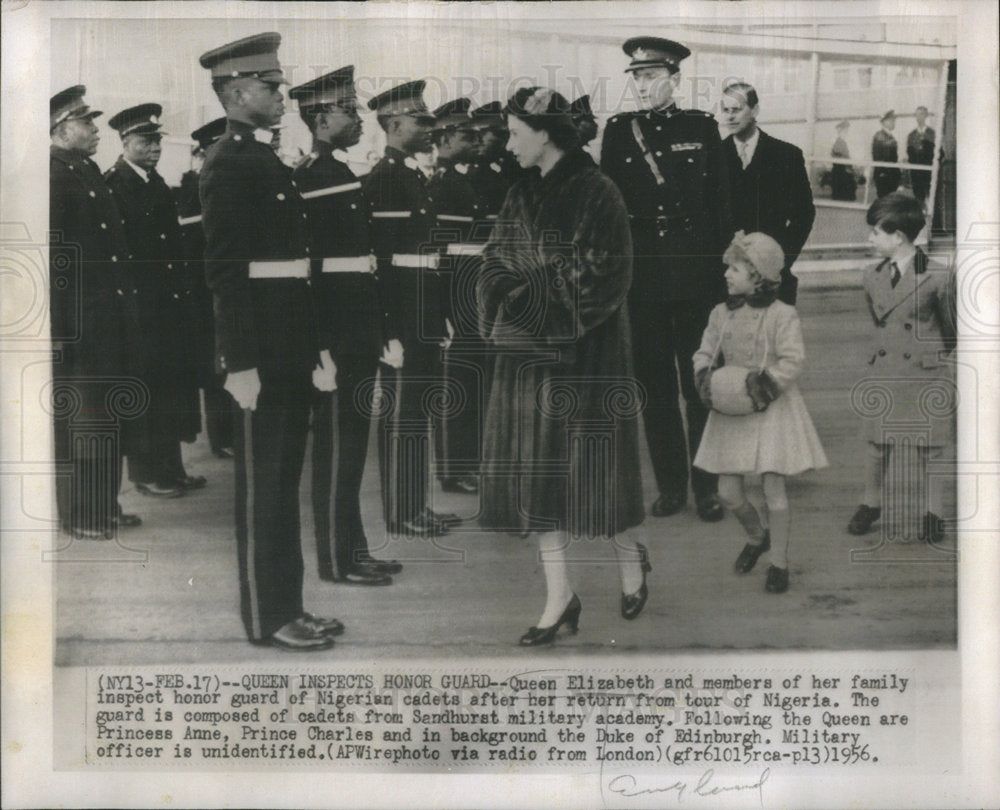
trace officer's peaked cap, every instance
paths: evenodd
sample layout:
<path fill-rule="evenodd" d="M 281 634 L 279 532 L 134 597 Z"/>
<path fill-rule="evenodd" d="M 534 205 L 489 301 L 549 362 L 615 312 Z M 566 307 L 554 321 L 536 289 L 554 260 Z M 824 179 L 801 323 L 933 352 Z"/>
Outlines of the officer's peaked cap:
<path fill-rule="evenodd" d="M 211 71 L 212 79 L 225 78 L 254 77 L 269 83 L 287 84 L 277 57 L 277 50 L 281 42 L 281 35 L 275 32 L 268 32 L 244 38 L 204 53 L 199 59 L 201 66 Z"/>

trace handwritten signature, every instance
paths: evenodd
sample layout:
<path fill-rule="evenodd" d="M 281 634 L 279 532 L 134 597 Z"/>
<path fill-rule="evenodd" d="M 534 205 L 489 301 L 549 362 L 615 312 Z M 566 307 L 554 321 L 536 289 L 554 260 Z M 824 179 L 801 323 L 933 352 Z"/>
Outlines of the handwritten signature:
<path fill-rule="evenodd" d="M 761 806 L 763 806 L 763 787 L 770 777 L 770 769 L 766 768 L 761 773 L 759 779 L 753 782 L 724 785 L 713 785 L 714 769 L 707 769 L 692 787 L 688 781 L 678 780 L 669 785 L 646 787 L 642 787 L 634 776 L 627 774 L 616 776 L 608 785 L 608 790 L 625 797 L 633 797 L 642 795 L 675 792 L 678 805 L 684 801 L 685 796 L 704 797 L 716 796 L 727 792 L 757 791 Z"/>

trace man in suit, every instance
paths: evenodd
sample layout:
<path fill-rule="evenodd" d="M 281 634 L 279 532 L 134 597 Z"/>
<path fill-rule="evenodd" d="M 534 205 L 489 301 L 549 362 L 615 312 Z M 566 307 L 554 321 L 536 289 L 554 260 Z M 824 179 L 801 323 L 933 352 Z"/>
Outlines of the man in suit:
<path fill-rule="evenodd" d="M 122 513 L 117 503 L 121 472 L 121 454 L 129 449 L 134 419 L 116 420 L 122 413 L 116 402 L 131 394 L 137 404 L 144 401 L 139 380 L 142 372 L 137 292 L 129 266 L 130 255 L 119 207 L 91 157 L 96 152 L 100 137 L 93 119 L 103 113 L 89 108 L 84 99 L 85 87 L 79 84 L 58 93 L 50 99 L 50 186 L 49 223 L 50 319 L 53 348 L 53 410 L 56 461 L 69 463 L 69 476 L 57 479 L 57 501 L 62 527 L 77 537 L 99 540 L 112 537 L 116 528 L 141 524 L 139 516 Z M 100 429 L 110 429 L 116 441 L 72 435 L 76 418 Z"/>
<path fill-rule="evenodd" d="M 872 160 L 891 163 L 897 163 L 899 159 L 898 152 L 898 142 L 892 133 L 894 129 L 896 121 L 894 110 L 888 110 L 881 119 L 881 129 L 874 134 L 872 144 Z M 880 198 L 897 190 L 901 180 L 901 170 L 896 167 L 874 167 L 873 179 L 876 189 L 876 196 Z"/>
<path fill-rule="evenodd" d="M 916 128 L 909 133 L 907 140 L 907 159 L 909 163 L 925 165 L 933 165 L 935 146 L 935 131 L 926 124 L 929 113 L 925 106 L 918 106 L 915 112 Z M 911 184 L 915 196 L 922 201 L 926 201 L 929 193 L 931 175 L 931 171 L 910 170 Z"/>
<path fill-rule="evenodd" d="M 327 650 L 344 627 L 339 621 L 316 616 L 303 610 L 303 562 L 300 539 L 299 486 L 308 430 L 311 389 L 334 390 L 334 365 L 328 349 L 321 348 L 313 316 L 313 303 L 309 280 L 309 251 L 305 207 L 288 170 L 271 149 L 271 128 L 279 123 L 284 112 L 281 85 L 287 83 L 276 55 L 281 35 L 269 33 L 248 37 L 204 53 L 199 63 L 211 71 L 212 87 L 226 111 L 227 131 L 209 151 L 200 177 L 207 282 L 214 295 L 217 364 L 226 374 L 225 386 L 239 407 L 235 425 L 235 512 L 242 616 L 249 641 L 297 651 Z"/>
<path fill-rule="evenodd" d="M 722 123 L 731 131 L 722 143 L 728 169 L 734 228 L 748 233 L 761 232 L 775 239 L 781 246 L 786 257 L 777 298 L 791 305 L 795 304 L 798 280 L 790 271 L 811 230 L 815 217 L 815 209 L 802 151 L 798 147 L 768 135 L 758 127 L 759 99 L 755 87 L 741 82 L 725 86 L 721 101 Z"/>
<path fill-rule="evenodd" d="M 337 392 L 315 392 L 313 398 L 312 503 L 320 579 L 359 586 L 391 585 L 391 576 L 403 569 L 397 561 L 372 558 L 362 522 L 360 492 L 368 448 L 370 413 L 363 400 L 364 387 L 375 379 L 382 348 L 384 313 L 377 290 L 369 204 L 363 195 L 360 182 L 345 162 L 335 157 L 334 150 L 345 150 L 358 143 L 363 129 L 358 112 L 353 66 L 346 66 L 291 89 L 288 95 L 298 102 L 300 116 L 312 134 L 312 150 L 293 172 L 296 185 L 306 201 L 309 228 L 312 282 L 319 331 L 326 333 L 320 343 L 329 346 L 336 368 Z"/>
<path fill-rule="evenodd" d="M 626 70 L 631 73 L 645 110 L 615 115 L 606 124 L 601 153 L 601 169 L 617 183 L 630 214 L 634 252 L 634 274 L 629 300 L 636 375 L 648 394 L 643 419 L 659 495 L 650 512 L 655 516 L 671 516 L 685 507 L 690 478 L 699 518 L 712 523 L 725 516 L 717 494 L 717 477 L 691 467 L 708 415 L 695 386 L 692 363 L 712 307 L 725 297 L 721 257 L 732 236 L 728 178 L 717 123 L 711 114 L 698 110 L 680 110 L 672 98 L 680 77 L 680 62 L 691 53 L 684 45 L 657 37 L 636 37 L 624 42 L 623 50 L 632 58 Z M 683 392 L 688 430 L 687 442 L 678 400 Z"/>
<path fill-rule="evenodd" d="M 121 137 L 123 153 L 104 176 L 122 212 L 138 294 L 146 384 L 150 395 L 150 407 L 142 420 L 144 441 L 128 453 L 129 476 L 140 493 L 148 496 L 172 498 L 205 486 L 205 477 L 187 475 L 182 460 L 180 441 L 193 442 L 200 431 L 200 408 L 192 334 L 189 319 L 191 293 L 184 276 L 183 251 L 177 213 L 169 188 L 156 170 L 161 154 L 161 105 L 148 103 L 122 110 L 108 121 Z"/>

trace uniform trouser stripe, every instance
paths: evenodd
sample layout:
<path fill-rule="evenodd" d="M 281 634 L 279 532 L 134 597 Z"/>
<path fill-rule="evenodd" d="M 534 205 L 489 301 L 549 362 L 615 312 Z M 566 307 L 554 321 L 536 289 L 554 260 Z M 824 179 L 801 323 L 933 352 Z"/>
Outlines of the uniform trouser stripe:
<path fill-rule="evenodd" d="M 244 474 L 246 478 L 246 515 L 247 537 L 247 574 L 252 631 L 253 639 L 258 640 L 262 638 L 260 615 L 260 605 L 258 595 L 255 557 L 256 553 L 254 511 L 255 500 L 253 438 L 253 412 L 249 409 L 243 409 L 244 445 Z"/>

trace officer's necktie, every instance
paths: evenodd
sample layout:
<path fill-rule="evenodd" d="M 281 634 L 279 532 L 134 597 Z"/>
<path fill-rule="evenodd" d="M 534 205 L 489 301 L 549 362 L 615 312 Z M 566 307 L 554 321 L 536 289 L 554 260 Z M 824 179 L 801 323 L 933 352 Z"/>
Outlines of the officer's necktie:
<path fill-rule="evenodd" d="M 737 141 L 739 157 L 743 168 L 746 169 L 748 165 L 747 153 L 748 145 L 745 141 Z"/>
<path fill-rule="evenodd" d="M 891 262 L 890 266 L 891 274 L 890 282 L 892 288 L 895 288 L 900 280 L 901 276 L 901 273 L 899 268 L 895 262 Z"/>

